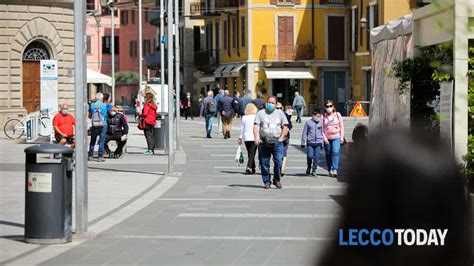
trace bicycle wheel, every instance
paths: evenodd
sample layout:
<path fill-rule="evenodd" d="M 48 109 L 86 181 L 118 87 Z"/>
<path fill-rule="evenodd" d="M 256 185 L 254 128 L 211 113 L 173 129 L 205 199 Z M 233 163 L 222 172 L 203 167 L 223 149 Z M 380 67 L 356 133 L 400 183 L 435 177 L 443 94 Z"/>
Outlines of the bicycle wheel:
<path fill-rule="evenodd" d="M 24 124 L 21 120 L 14 118 L 10 119 L 5 123 L 4 128 L 4 132 L 7 137 L 11 139 L 17 139 L 21 138 L 24 134 L 25 132 L 25 128 Z"/>
<path fill-rule="evenodd" d="M 40 118 L 39 129 L 38 134 L 43 137 L 49 137 L 51 133 L 51 120 L 49 116 L 45 116 Z"/>

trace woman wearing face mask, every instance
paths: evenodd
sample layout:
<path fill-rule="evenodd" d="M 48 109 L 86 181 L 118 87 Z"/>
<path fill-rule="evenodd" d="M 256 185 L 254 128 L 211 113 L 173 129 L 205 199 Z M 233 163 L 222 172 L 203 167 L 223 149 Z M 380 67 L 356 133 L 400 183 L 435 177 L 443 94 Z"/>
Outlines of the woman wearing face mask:
<path fill-rule="evenodd" d="M 340 113 L 336 111 L 333 100 L 326 100 L 325 105 L 325 113 L 323 119 L 323 127 L 326 158 L 329 174 L 329 175 L 333 177 L 337 177 L 338 173 L 340 145 L 344 143 L 344 126 L 342 117 Z"/>
<path fill-rule="evenodd" d="M 144 155 L 150 155 L 154 154 L 154 147 L 155 145 L 153 135 L 154 128 L 156 124 L 156 119 L 157 115 L 156 113 L 157 109 L 157 105 L 154 102 L 154 95 L 151 93 L 147 93 L 146 96 L 146 103 L 145 103 L 142 111 L 141 118 L 144 119 L 145 125 L 144 131 L 145 137 L 147 142 L 148 150 L 144 152 Z"/>
<path fill-rule="evenodd" d="M 192 104 L 191 95 L 188 91 L 186 94 L 186 99 L 185 99 L 183 108 L 184 112 L 185 119 L 187 120 L 188 116 L 190 116 L 193 121 L 194 117 L 193 119 L 192 107 Z"/>

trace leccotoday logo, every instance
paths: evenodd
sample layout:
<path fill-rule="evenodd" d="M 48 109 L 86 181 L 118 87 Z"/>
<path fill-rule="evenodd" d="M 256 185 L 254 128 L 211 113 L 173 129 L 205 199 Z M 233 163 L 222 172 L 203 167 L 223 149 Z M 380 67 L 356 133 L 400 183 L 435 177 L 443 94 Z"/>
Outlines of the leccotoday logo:
<path fill-rule="evenodd" d="M 339 229 L 339 246 L 391 246 L 395 245 L 402 246 L 444 246 L 446 237 L 449 229 L 432 229 L 428 230 L 422 229 L 346 229 Z"/>

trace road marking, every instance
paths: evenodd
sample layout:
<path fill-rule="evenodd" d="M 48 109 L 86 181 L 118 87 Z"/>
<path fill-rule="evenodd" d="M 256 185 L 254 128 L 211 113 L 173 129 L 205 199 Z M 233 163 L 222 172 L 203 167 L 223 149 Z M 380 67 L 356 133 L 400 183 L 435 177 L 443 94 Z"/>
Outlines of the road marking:
<path fill-rule="evenodd" d="M 235 148 L 239 146 L 237 145 L 225 145 L 215 144 L 213 145 L 201 145 L 202 148 L 216 148 L 220 147 Z"/>
<path fill-rule="evenodd" d="M 276 236 L 205 236 L 167 235 L 114 235 L 110 236 L 103 236 L 103 238 L 124 239 L 147 239 L 170 240 L 226 240 L 265 241 L 329 241 L 334 240 L 333 238 L 321 237 L 298 237 Z"/>
<path fill-rule="evenodd" d="M 323 185 L 315 186 L 305 185 L 295 186 L 287 185 L 283 187 L 286 189 L 344 189 L 347 187 L 345 186 L 327 186 Z M 235 184 L 231 185 L 208 185 L 207 188 L 214 188 L 221 189 L 225 188 L 236 189 L 242 189 L 249 188 L 244 184 L 240 185 L 238 184 Z M 253 188 L 255 187 L 250 187 Z"/>
<path fill-rule="evenodd" d="M 214 166 L 214 169 L 242 169 L 246 167 L 243 166 Z M 302 170 L 306 170 L 306 167 L 286 167 L 286 169 L 293 169 Z"/>
<path fill-rule="evenodd" d="M 335 202 L 335 200 L 329 198 L 313 199 L 292 199 L 270 198 L 160 198 L 156 200 L 159 201 L 237 201 L 248 202 L 246 201 L 253 202 Z"/>
<path fill-rule="evenodd" d="M 332 214 L 281 214 L 259 213 L 181 213 L 176 217 L 185 218 L 288 218 L 311 219 L 331 219 L 339 217 L 339 216 Z"/>

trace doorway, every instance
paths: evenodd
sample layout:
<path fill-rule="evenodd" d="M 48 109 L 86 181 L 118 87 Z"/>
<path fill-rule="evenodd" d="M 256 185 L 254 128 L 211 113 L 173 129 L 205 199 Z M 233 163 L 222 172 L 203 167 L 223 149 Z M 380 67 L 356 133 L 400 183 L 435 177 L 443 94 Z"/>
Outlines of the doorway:
<path fill-rule="evenodd" d="M 44 44 L 38 41 L 34 41 L 26 47 L 23 55 L 22 70 L 23 78 L 22 76 L 23 86 L 23 106 L 27 111 L 28 113 L 40 110 L 41 100 L 41 90 L 40 67 L 40 60 L 45 60 L 50 59 L 50 56 L 48 50 Z"/>
<path fill-rule="evenodd" d="M 303 80 L 293 79 L 272 79 L 273 85 L 272 84 L 273 95 L 277 97 L 277 100 L 283 104 L 284 106 L 287 105 L 292 105 L 294 97 L 294 93 L 297 91 L 300 92 L 300 95 L 304 95 L 302 93 Z"/>
<path fill-rule="evenodd" d="M 336 108 L 339 113 L 344 116 L 348 114 L 345 109 L 346 95 L 346 73 L 343 71 L 324 71 L 324 101 L 329 100 L 333 100 Z"/>

